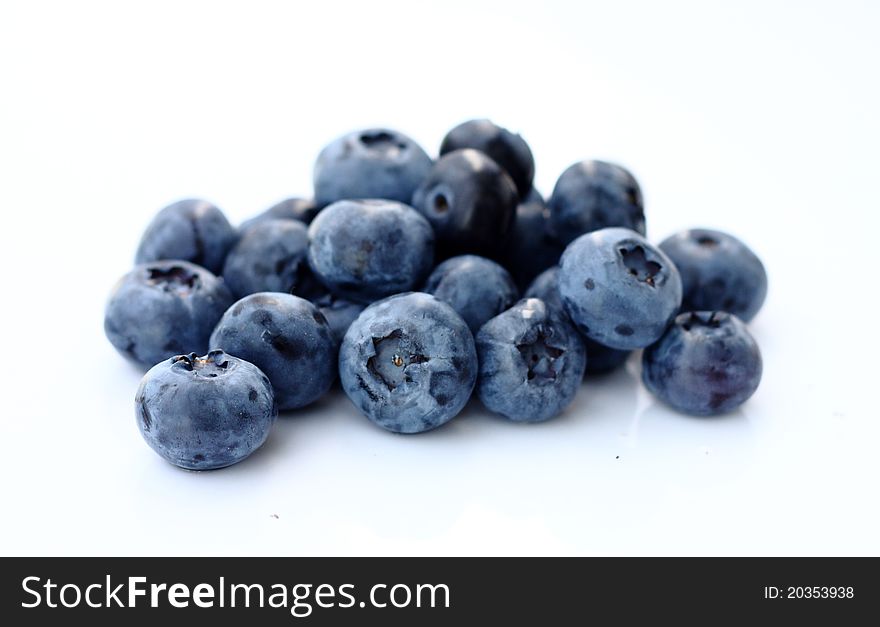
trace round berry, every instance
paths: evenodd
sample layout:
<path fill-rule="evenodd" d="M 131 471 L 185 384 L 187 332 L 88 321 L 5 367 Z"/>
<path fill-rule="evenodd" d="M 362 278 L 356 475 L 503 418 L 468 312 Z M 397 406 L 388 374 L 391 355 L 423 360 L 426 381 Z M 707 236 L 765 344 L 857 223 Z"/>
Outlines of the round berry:
<path fill-rule="evenodd" d="M 728 412 L 738 407 L 753 395 L 760 383 L 762 372 L 762 358 L 757 344 L 742 321 L 735 316 L 724 312 L 689 312 L 678 315 L 673 324 L 658 342 L 644 351 L 642 377 L 647 388 L 657 397 L 679 411 L 690 414 L 706 416 Z"/>
<path fill-rule="evenodd" d="M 526 299 L 487 322 L 475 337 L 480 367 L 478 393 L 483 404 L 490 410 L 518 422 L 537 422 L 547 420 L 561 413 L 573 400 L 583 377 L 587 359 L 583 341 L 562 311 L 537 299 Z"/>
<path fill-rule="evenodd" d="M 223 316 L 211 336 L 210 345 L 253 363 L 264 372 L 272 383 L 279 409 L 288 410 L 303 407 L 317 400 L 329 390 L 336 376 L 335 360 L 336 347 L 331 330 L 324 315 L 309 301 L 289 294 L 264 292 L 250 295 L 236 302 Z"/>
<path fill-rule="evenodd" d="M 677 269 L 667 256 L 634 231 L 621 228 L 608 228 L 583 235 L 569 245 L 562 256 L 558 278 L 560 294 L 566 311 L 581 332 L 594 341 L 609 347 L 621 350 L 630 350 L 647 346 L 658 340 L 679 310 L 682 292 L 681 281 Z"/>
<path fill-rule="evenodd" d="M 724 232 L 706 229 L 692 229 L 675 234 L 663 241 L 659 246 L 675 264 L 681 275 L 683 288 L 682 311 L 721 310 L 734 314 L 744 321 L 749 322 L 761 308 L 767 293 L 767 274 L 759 258 L 740 240 Z"/>
<path fill-rule="evenodd" d="M 321 151 L 315 164 L 313 176 L 316 202 L 320 207 L 345 199 L 381 198 L 409 203 L 414 191 L 430 169 L 432 162 L 423 149 L 407 136 L 391 129 L 377 128 L 352 132 L 332 142 Z"/>
<path fill-rule="evenodd" d="M 488 259 L 474 255 L 463 255 L 448 259 L 436 267 L 427 280 L 423 291 L 450 305 L 465 320 L 472 333 L 476 333 L 483 324 L 515 303 L 518 297 L 518 291 L 507 271 L 498 264 Z"/>
<path fill-rule="evenodd" d="M 309 228 L 310 244 L 308 257 L 311 268 L 320 281 L 337 296 L 359 302 L 367 303 L 392 294 L 412 290 L 421 284 L 433 264 L 434 236 L 431 227 L 424 217 L 410 207 L 398 202 L 382 200 L 339 201 L 324 209 L 315 219 Z"/>
<path fill-rule="evenodd" d="M 452 129 L 443 139 L 440 149 L 441 156 L 459 149 L 469 148 L 478 150 L 489 156 L 508 173 L 515 184 L 521 198 L 525 198 L 531 190 L 535 171 L 535 162 L 530 148 L 522 137 L 485 119 L 478 119 L 465 122 Z"/>
<path fill-rule="evenodd" d="M 477 359 L 473 338 L 464 321 L 450 306 L 425 293 L 407 293 L 393 296 L 368 306 L 350 327 L 344 338 L 339 355 L 339 373 L 343 389 L 351 400 L 368 419 L 387 430 L 399 433 L 419 433 L 439 427 L 457 415 L 470 398 L 477 377 Z"/>
<path fill-rule="evenodd" d="M 264 443 L 277 416 L 272 387 L 267 378 L 255 365 L 215 349 L 201 358 L 194 354 L 180 355 L 161 362 L 148 371 L 141 382 L 135 398 L 137 425 L 144 439 L 155 452 L 174 465 L 191 470 L 205 470 L 222 468 L 241 461 L 253 453 Z"/>
<path fill-rule="evenodd" d="M 446 154 L 437 161 L 413 196 L 413 206 L 425 216 L 434 228 L 441 257 L 470 253 L 497 258 L 506 244 L 514 223 L 518 195 L 512 180 L 500 166 L 484 153 L 471 149 L 463 149 Z"/>
<path fill-rule="evenodd" d="M 220 273 L 227 253 L 237 240 L 238 234 L 221 211 L 215 206 L 207 201 L 196 199 L 189 199 L 177 202 L 162 209 L 149 224 L 143 235 L 137 250 L 135 260 L 138 264 L 171 259 L 184 260 L 201 266 L 214 273 Z"/>
<path fill-rule="evenodd" d="M 573 164 L 563 172 L 557 181 L 548 203 L 554 233 L 565 245 L 583 234 L 608 227 L 624 227 L 644 235 L 646 231 L 642 196 L 640 188 L 634 176 L 625 168 L 608 162 L 588 160 Z"/>
<path fill-rule="evenodd" d="M 105 310 L 104 327 L 107 338 L 122 355 L 147 368 L 172 356 L 194 352 L 201 354 L 208 351 L 208 340 L 214 327 L 234 299 L 222 280 L 203 268 L 184 261 L 160 261 L 138 265 L 118 281 L 109 298 Z"/>
<path fill-rule="evenodd" d="M 230 289 L 237 298 L 259 292 L 280 292 L 293 294 L 309 299 L 319 296 L 326 291 L 313 275 L 308 263 L 309 236 L 306 225 L 297 220 L 267 220 L 253 225 L 245 231 L 241 238 L 228 255 L 224 266 L 223 277 Z"/>

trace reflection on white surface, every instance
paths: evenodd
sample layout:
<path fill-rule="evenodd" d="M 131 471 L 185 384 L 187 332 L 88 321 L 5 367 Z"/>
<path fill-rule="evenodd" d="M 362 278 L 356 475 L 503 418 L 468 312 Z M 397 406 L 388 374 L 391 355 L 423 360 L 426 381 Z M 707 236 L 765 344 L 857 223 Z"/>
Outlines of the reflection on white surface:
<path fill-rule="evenodd" d="M 135 519 L 154 518 L 157 504 L 183 526 L 198 519 L 199 534 L 219 533 L 230 525 L 209 523 L 213 515 L 230 510 L 231 499 L 235 518 L 245 518 L 262 529 L 258 537 L 235 540 L 242 551 L 265 545 L 269 534 L 275 553 L 458 553 L 464 545 L 476 552 L 562 553 L 588 544 L 603 552 L 599 538 L 585 538 L 585 518 L 610 521 L 618 531 L 639 526 L 676 493 L 723 489 L 725 483 L 735 482 L 752 461 L 752 430 L 744 412 L 708 420 L 681 416 L 649 401 L 634 375 L 636 363 L 629 368 L 585 383 L 571 408 L 560 418 L 537 425 L 517 424 L 486 413 L 476 399 L 449 425 L 428 434 L 409 436 L 386 433 L 361 416 L 338 389 L 314 407 L 282 415 L 267 445 L 249 460 L 220 472 L 196 473 L 176 470 L 142 447 L 133 463 L 142 468 L 138 482 L 131 486 Z M 162 539 L 176 545 L 177 524 Z"/>

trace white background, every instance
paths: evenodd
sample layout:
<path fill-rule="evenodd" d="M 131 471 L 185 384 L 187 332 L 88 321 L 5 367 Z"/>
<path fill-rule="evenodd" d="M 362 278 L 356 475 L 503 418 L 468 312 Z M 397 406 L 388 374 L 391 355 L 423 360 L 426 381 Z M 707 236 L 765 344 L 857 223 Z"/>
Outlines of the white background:
<path fill-rule="evenodd" d="M 4 2 L 0 8 L 0 269 L 2 273 L 2 416 L 0 420 L 0 554 L 880 554 L 878 363 L 878 223 L 880 10 L 871 2 L 650 3 L 506 2 L 496 4 L 454 3 L 48 3 Z M 101 332 L 104 300 L 113 282 L 129 268 L 141 231 L 156 210 L 180 197 L 205 196 L 238 222 L 288 195 L 309 195 L 312 159 L 327 141 L 352 128 L 388 124 L 410 134 L 434 154 L 445 131 L 464 119 L 485 115 L 525 135 L 537 158 L 537 187 L 546 194 L 565 165 L 588 156 L 619 161 L 634 170 L 644 187 L 649 234 L 655 241 L 685 226 L 713 226 L 741 235 L 764 260 L 770 275 L 770 297 L 752 326 L 766 359 L 763 384 L 753 399 L 734 415 L 708 420 L 680 416 L 657 405 L 638 384 L 638 361 L 612 377 L 587 382 L 566 415 L 540 426 L 512 425 L 473 404 L 445 429 L 419 436 L 394 436 L 371 425 L 339 393 L 306 410 L 279 420 L 265 449 L 238 466 L 218 472 L 192 473 L 174 469 L 143 444 L 135 426 L 133 396 L 141 374 L 115 353 Z"/>

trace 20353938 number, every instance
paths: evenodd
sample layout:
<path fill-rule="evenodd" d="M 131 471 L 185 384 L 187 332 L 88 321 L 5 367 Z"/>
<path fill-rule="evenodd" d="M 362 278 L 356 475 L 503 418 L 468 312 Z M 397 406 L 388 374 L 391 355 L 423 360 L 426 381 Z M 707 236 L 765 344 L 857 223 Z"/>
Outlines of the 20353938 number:
<path fill-rule="evenodd" d="M 784 597 L 790 599 L 809 599 L 813 598 L 820 599 L 832 599 L 836 598 L 845 599 L 850 599 L 854 598 L 854 587 L 850 586 L 788 586 L 784 588 Z"/>

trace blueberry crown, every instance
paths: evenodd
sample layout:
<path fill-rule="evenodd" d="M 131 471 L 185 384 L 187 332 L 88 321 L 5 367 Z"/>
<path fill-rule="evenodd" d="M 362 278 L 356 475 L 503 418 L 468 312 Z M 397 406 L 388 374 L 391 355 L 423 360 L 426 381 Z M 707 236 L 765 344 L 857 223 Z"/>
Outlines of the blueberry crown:
<path fill-rule="evenodd" d="M 173 265 L 166 267 L 150 267 L 147 271 L 147 282 L 151 285 L 159 287 L 167 291 L 188 291 L 194 289 L 199 283 L 199 275 L 179 265 Z"/>
<path fill-rule="evenodd" d="M 710 312 L 690 312 L 685 314 L 681 314 L 676 321 L 684 330 L 688 332 L 696 328 L 701 328 L 718 329 L 730 318 L 728 313 L 716 311 Z"/>
<path fill-rule="evenodd" d="M 649 259 L 644 247 L 640 245 L 634 245 L 626 247 L 621 247 L 619 250 L 624 266 L 628 269 L 629 273 L 634 276 L 640 281 L 654 287 L 657 279 L 662 270 L 662 265 L 656 261 Z"/>
<path fill-rule="evenodd" d="M 172 358 L 172 367 L 199 374 L 201 376 L 209 378 L 213 378 L 228 370 L 231 364 L 225 352 L 219 349 L 210 351 L 206 356 L 200 357 L 193 353 L 185 355 L 180 355 Z"/>

